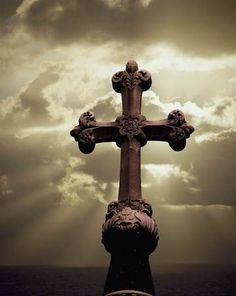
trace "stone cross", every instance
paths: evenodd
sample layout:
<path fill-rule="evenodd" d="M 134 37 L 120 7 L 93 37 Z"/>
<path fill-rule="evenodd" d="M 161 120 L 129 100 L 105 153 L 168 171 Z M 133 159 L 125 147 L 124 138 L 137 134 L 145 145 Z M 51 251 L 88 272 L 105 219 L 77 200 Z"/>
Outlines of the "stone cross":
<path fill-rule="evenodd" d="M 111 253 L 111 262 L 104 290 L 104 295 L 108 296 L 123 295 L 141 295 L 151 296 L 155 295 L 148 258 L 149 254 L 153 252 L 156 247 L 159 238 L 156 223 L 152 216 L 152 209 L 150 204 L 142 199 L 141 184 L 140 161 L 140 149 L 149 141 L 163 141 L 168 142 L 171 148 L 177 151 L 183 150 L 186 144 L 186 140 L 195 129 L 186 123 L 184 115 L 180 110 L 174 110 L 169 114 L 167 119 L 152 121 L 146 119 L 141 113 L 141 106 L 142 92 L 150 88 L 151 84 L 151 76 L 149 72 L 145 70 L 138 70 L 138 66 L 135 61 L 131 60 L 126 63 L 126 70 L 118 72 L 112 77 L 112 83 L 114 90 L 122 95 L 122 115 L 117 117 L 115 121 L 108 122 L 97 122 L 92 112 L 86 112 L 81 115 L 79 119 L 79 124 L 71 131 L 71 135 L 78 142 L 79 148 L 83 153 L 90 153 L 94 150 L 96 143 L 107 142 L 116 142 L 117 146 L 121 148 L 119 193 L 118 201 L 112 202 L 108 205 L 108 210 L 102 232 L 102 241 L 107 251 Z"/>
<path fill-rule="evenodd" d="M 166 141 L 176 151 L 182 150 L 185 146 L 186 140 L 194 130 L 192 126 L 186 124 L 184 115 L 181 111 L 177 110 L 172 111 L 166 119 L 154 121 L 146 120 L 145 116 L 141 115 L 141 108 L 142 92 L 150 88 L 151 84 L 151 76 L 149 72 L 145 70 L 138 71 L 138 65 L 134 60 L 129 60 L 126 66 L 126 70 L 116 73 L 112 78 L 113 87 L 115 91 L 122 94 L 122 115 L 118 117 L 115 121 L 109 122 L 97 122 L 92 112 L 86 112 L 81 115 L 79 119 L 79 125 L 72 130 L 71 134 L 78 143 L 80 150 L 84 153 L 91 153 L 94 149 L 96 143 L 107 142 L 115 142 L 121 149 L 120 172 L 119 195 L 118 200 L 130 199 L 135 200 L 142 198 L 141 187 L 140 158 L 140 148 L 145 145 L 148 141 Z"/>

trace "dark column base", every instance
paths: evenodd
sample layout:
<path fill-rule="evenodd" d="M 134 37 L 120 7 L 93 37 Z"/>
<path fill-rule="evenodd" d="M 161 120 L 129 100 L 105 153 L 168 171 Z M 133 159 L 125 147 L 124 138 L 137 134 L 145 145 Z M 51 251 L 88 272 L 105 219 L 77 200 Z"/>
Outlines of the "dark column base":
<path fill-rule="evenodd" d="M 121 295 L 122 296 L 129 295 L 136 296 L 134 295 L 155 296 L 149 262 L 149 256 L 156 248 L 158 240 L 158 234 L 156 222 L 152 217 L 152 210 L 150 204 L 143 200 L 133 200 L 127 199 L 109 204 L 105 223 L 103 224 L 102 241 L 106 249 L 111 255 L 111 261 L 105 285 L 104 292 L 105 296 Z"/>
<path fill-rule="evenodd" d="M 150 268 L 148 257 L 148 255 L 134 254 L 136 253 L 131 254 L 111 255 L 111 261 L 105 285 L 104 291 L 104 295 L 110 294 L 113 295 L 135 295 L 135 291 L 137 295 L 149 295 L 153 296 L 155 295 Z M 133 290 L 133 292 L 131 291 L 127 294 L 128 290 Z M 119 294 L 115 294 L 111 292 L 116 292 Z M 125 290 L 127 291 L 121 291 Z"/>

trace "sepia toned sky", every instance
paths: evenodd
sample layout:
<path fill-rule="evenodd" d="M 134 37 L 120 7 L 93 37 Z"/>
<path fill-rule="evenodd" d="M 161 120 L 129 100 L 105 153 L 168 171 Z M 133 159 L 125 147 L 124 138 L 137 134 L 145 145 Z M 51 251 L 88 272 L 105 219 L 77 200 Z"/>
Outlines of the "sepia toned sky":
<path fill-rule="evenodd" d="M 117 199 L 119 171 L 119 149 L 113 143 L 98 144 L 92 154 L 84 155 L 78 149 L 68 132 L 77 124 L 78 116 L 89 109 L 95 113 L 97 120 L 113 120 L 121 113 L 121 97 L 112 90 L 111 77 L 115 72 L 123 70 L 128 59 L 136 59 L 141 69 L 146 69 L 151 72 L 153 84 L 150 90 L 143 94 L 142 113 L 150 120 L 165 118 L 171 110 L 178 108 L 184 111 L 188 122 L 196 129 L 182 152 L 174 152 L 166 143 L 150 142 L 142 150 L 142 176 L 143 196 L 151 202 L 160 232 L 159 247 L 151 257 L 152 265 L 167 263 L 236 263 L 236 187 L 235 183 L 236 169 L 236 1 L 232 0 L 68 0 L 1 0 L 0 5 L 0 232 L 0 264 L 63 264 L 85 266 L 108 265 L 109 257 L 101 243 L 101 226 L 104 221 L 107 203 Z"/>

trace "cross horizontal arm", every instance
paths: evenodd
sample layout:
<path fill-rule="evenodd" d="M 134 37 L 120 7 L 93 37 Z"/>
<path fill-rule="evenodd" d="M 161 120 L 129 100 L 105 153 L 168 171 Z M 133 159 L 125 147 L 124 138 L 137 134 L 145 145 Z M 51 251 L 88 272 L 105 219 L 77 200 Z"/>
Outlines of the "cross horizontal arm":
<path fill-rule="evenodd" d="M 140 141 L 141 146 L 145 145 L 147 141 L 161 141 L 168 142 L 171 148 L 176 151 L 179 151 L 185 148 L 186 140 L 194 130 L 194 128 L 186 123 L 184 115 L 180 110 L 174 110 L 169 114 L 167 119 L 164 119 L 155 121 L 147 120 L 144 116 L 140 115 L 133 117 L 123 115 L 118 117 L 115 121 L 111 121 L 97 122 L 93 113 L 91 112 L 86 112 L 81 115 L 79 119 L 79 125 L 74 128 L 71 132 L 71 136 L 73 136 L 77 142 L 81 151 L 86 154 L 91 153 L 94 149 L 96 143 L 111 142 L 115 142 L 120 147 L 124 137 L 128 137 L 129 139 L 136 138 Z"/>
<path fill-rule="evenodd" d="M 146 141 L 163 141 L 168 142 L 170 146 L 173 150 L 178 151 L 183 150 L 186 144 L 186 139 L 190 137 L 190 135 L 194 130 L 194 128 L 186 123 L 184 115 L 180 110 L 174 110 L 169 114 L 167 119 L 164 119 L 156 121 L 152 121 L 146 120 L 142 122 L 142 130 L 146 136 Z"/>
<path fill-rule="evenodd" d="M 75 127 L 70 133 L 73 138 L 78 142 L 79 148 L 82 152 L 86 154 L 91 153 L 94 149 L 96 143 L 111 142 L 115 141 L 117 133 L 118 133 L 118 129 L 115 122 L 105 121 L 107 122 L 97 122 L 92 112 L 85 112 L 80 116 L 79 121 L 79 125 L 75 126 Z"/>

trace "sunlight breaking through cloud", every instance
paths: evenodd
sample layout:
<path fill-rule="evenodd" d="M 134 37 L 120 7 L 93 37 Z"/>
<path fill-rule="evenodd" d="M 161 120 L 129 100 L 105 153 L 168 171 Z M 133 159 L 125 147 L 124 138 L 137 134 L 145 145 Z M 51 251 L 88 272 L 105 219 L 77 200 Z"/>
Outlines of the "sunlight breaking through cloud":
<path fill-rule="evenodd" d="M 78 204 L 76 203 L 84 202 L 87 196 L 92 199 L 96 199 L 103 204 L 108 204 L 104 198 L 103 189 L 104 191 L 106 184 L 98 183 L 93 177 L 83 173 L 79 171 L 79 167 L 82 163 L 82 161 L 72 156 L 69 160 L 67 168 L 65 168 L 66 173 L 60 184 L 57 185 L 57 189 L 62 195 L 61 203 Z"/>
<path fill-rule="evenodd" d="M 171 164 L 144 164 L 143 163 L 142 168 L 146 170 L 152 175 L 157 178 L 156 181 L 158 182 L 162 182 L 163 179 L 169 178 L 173 176 L 180 179 L 181 180 L 185 183 L 187 183 L 191 180 L 194 180 L 195 178 L 191 173 L 192 168 L 193 170 L 193 165 L 191 165 L 190 170 L 191 171 L 186 171 L 181 169 L 180 166 L 175 165 Z"/>

